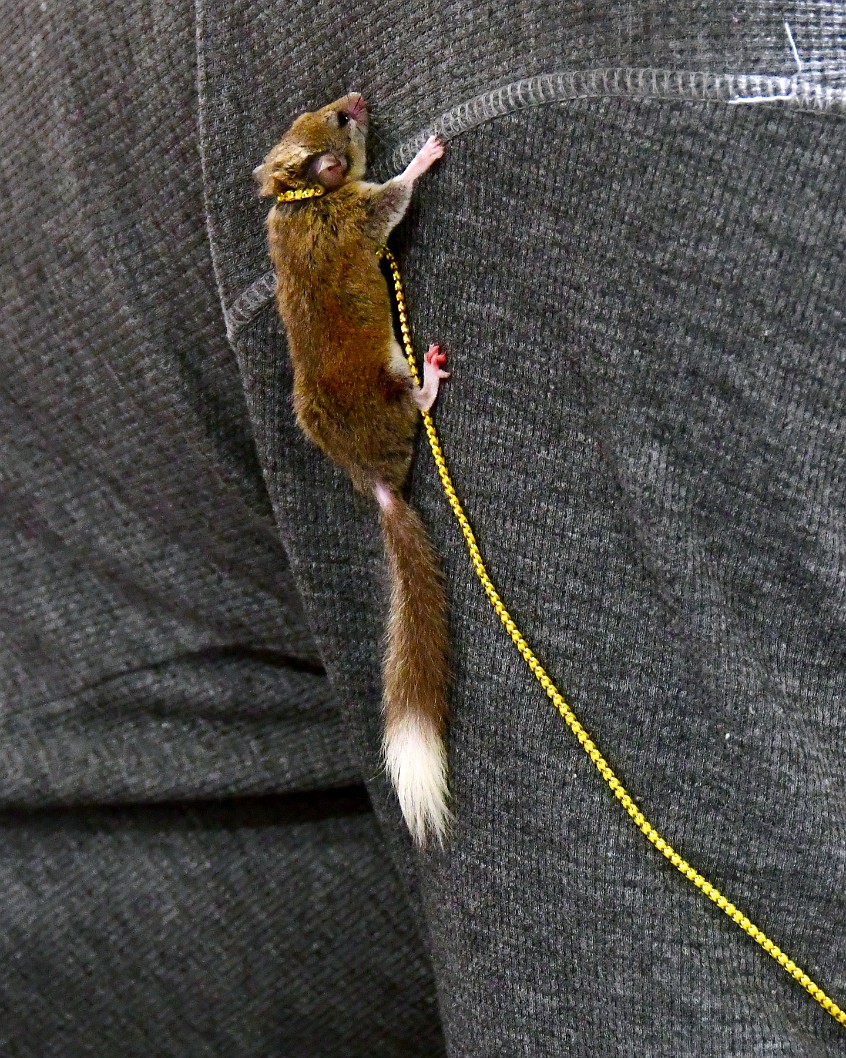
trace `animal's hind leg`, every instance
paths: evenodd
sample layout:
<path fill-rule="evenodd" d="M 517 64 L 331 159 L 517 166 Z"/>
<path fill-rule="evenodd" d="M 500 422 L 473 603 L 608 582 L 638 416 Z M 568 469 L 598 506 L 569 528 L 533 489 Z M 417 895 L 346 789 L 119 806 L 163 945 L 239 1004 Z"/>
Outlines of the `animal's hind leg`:
<path fill-rule="evenodd" d="M 441 380 L 449 377 L 451 373 L 442 369 L 446 361 L 446 355 L 435 342 L 429 346 L 424 359 L 424 376 L 423 385 L 414 391 L 414 400 L 421 412 L 430 410 L 437 396 Z"/>

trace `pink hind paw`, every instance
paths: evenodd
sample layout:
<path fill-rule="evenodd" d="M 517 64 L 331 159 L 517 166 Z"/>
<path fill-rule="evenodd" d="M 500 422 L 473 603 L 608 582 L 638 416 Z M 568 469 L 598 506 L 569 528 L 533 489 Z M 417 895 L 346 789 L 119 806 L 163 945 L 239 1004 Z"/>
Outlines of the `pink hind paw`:
<path fill-rule="evenodd" d="M 446 362 L 447 358 L 447 353 L 441 350 L 440 346 L 436 343 L 431 343 L 424 357 L 425 362 L 436 373 L 438 378 L 446 378 L 450 377 L 450 372 L 442 370 L 443 366 Z"/>
<path fill-rule="evenodd" d="M 449 377 L 450 373 L 442 369 L 446 359 L 446 355 L 435 342 L 429 346 L 424 358 L 423 385 L 414 391 L 414 400 L 420 410 L 425 412 L 431 408 L 437 396 L 441 380 Z"/>

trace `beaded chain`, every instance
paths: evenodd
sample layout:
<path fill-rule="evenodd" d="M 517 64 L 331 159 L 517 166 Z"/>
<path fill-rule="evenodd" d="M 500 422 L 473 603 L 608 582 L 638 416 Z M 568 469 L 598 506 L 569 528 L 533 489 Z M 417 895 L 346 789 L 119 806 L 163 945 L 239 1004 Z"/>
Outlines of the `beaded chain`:
<path fill-rule="evenodd" d="M 430 412 L 422 412 L 424 427 L 446 497 L 463 534 L 473 567 L 491 605 L 529 668 L 634 824 L 646 838 L 674 867 L 753 939 L 829 1013 L 842 1025 L 846 1027 L 846 1013 L 777 945 L 698 871 L 679 855 L 652 825 L 626 790 L 533 653 L 505 607 L 486 570 L 472 529 L 456 494 Z M 387 247 L 381 247 L 376 253 L 387 262 L 392 277 L 404 349 L 415 383 L 419 385 L 420 381 L 413 350 L 403 287 L 396 259 Z"/>
<path fill-rule="evenodd" d="M 326 190 L 321 186 L 316 186 L 302 189 L 290 190 L 283 192 L 276 196 L 277 202 L 283 202 L 298 201 L 322 196 Z"/>

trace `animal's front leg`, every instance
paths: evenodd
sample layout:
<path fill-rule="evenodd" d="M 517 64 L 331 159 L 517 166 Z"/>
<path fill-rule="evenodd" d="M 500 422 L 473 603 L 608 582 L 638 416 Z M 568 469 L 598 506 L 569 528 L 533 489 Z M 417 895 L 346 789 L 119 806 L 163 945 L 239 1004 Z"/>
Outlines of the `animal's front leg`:
<path fill-rule="evenodd" d="M 368 235 L 378 244 L 384 243 L 390 233 L 406 212 L 411 196 L 415 181 L 434 164 L 436 160 L 443 156 L 444 147 L 436 137 L 431 136 L 401 174 L 389 181 L 373 188 L 368 203 L 368 219 L 367 223 Z"/>
<path fill-rule="evenodd" d="M 444 155 L 444 146 L 436 136 L 430 136 L 403 172 L 398 179 L 411 185 L 439 159 Z"/>

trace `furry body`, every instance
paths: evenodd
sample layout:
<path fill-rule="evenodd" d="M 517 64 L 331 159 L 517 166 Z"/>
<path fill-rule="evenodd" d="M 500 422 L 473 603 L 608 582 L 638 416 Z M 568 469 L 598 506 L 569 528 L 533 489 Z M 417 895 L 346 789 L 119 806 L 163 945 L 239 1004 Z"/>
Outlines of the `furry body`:
<path fill-rule="evenodd" d="M 448 682 L 446 601 L 438 561 L 421 522 L 400 494 L 409 470 L 419 411 L 433 404 L 445 359 L 435 345 L 427 352 L 423 388 L 416 387 L 394 334 L 388 289 L 375 254 L 407 209 L 414 181 L 443 151 L 432 139 L 401 175 L 380 186 L 363 181 L 367 116 L 361 96 L 349 96 L 313 113 L 302 114 L 254 174 L 267 196 L 318 185 L 326 190 L 322 197 L 275 205 L 268 218 L 269 250 L 277 275 L 277 306 L 286 329 L 294 372 L 294 406 L 299 427 L 350 477 L 355 487 L 378 502 L 391 582 L 391 595 L 383 670 L 384 758 L 407 823 L 417 842 L 423 843 L 429 832 L 442 839 L 449 823 L 444 740 Z"/>

